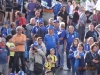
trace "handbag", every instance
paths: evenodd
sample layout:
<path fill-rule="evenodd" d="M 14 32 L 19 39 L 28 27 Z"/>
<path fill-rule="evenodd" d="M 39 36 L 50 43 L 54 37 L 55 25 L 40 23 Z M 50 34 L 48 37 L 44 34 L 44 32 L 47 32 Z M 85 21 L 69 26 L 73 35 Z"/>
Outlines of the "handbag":
<path fill-rule="evenodd" d="M 39 63 L 35 62 L 35 56 L 34 58 L 34 73 L 39 74 L 43 72 L 43 65 Z"/>

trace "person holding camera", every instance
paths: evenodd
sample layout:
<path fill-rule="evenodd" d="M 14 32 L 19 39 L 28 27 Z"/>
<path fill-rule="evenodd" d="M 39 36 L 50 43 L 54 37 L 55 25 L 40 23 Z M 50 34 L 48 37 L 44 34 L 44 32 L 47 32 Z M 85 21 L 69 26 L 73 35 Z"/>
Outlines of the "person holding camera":
<path fill-rule="evenodd" d="M 86 75 L 97 75 L 97 70 L 100 66 L 100 56 L 97 54 L 98 46 L 96 43 L 93 43 L 90 48 L 91 50 L 87 53 L 85 57 L 85 61 L 87 65 L 87 68 Z"/>
<path fill-rule="evenodd" d="M 29 61 L 30 67 L 29 65 L 30 75 L 42 75 L 43 71 L 43 57 L 45 57 L 45 53 L 40 49 L 38 48 L 38 44 L 34 43 L 35 44 L 32 44 L 30 49 L 29 52 Z"/>

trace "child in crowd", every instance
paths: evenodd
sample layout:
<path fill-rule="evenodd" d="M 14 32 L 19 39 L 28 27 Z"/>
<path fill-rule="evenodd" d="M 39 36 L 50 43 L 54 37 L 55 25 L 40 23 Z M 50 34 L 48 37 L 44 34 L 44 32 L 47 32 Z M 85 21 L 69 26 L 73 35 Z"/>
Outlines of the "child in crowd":
<path fill-rule="evenodd" d="M 72 75 L 75 75 L 75 71 L 74 64 L 75 62 L 74 53 L 77 49 L 77 47 L 79 43 L 79 39 L 77 38 L 75 38 L 69 51 L 69 53 L 68 57 L 70 60 L 71 65 L 72 69 Z"/>
<path fill-rule="evenodd" d="M 7 44 L 6 44 L 10 50 L 10 57 L 9 66 L 9 70 L 8 75 L 11 73 L 12 66 L 14 63 L 13 59 L 14 61 L 14 54 L 15 54 L 14 50 L 16 50 L 14 43 L 12 41 L 12 35 L 8 35 L 6 38 L 7 42 Z"/>
<path fill-rule="evenodd" d="M 85 65 L 86 67 L 84 57 L 85 56 L 84 45 L 81 43 L 79 43 L 77 49 L 78 50 L 74 52 L 75 62 L 74 66 L 76 71 L 76 75 L 86 75 L 86 69 Z"/>
<path fill-rule="evenodd" d="M 51 70 L 53 73 L 53 75 L 55 75 L 55 65 L 57 61 L 57 57 L 53 54 L 55 54 L 55 49 L 51 48 L 50 50 L 50 54 L 48 56 L 52 58 L 51 65 Z"/>
<path fill-rule="evenodd" d="M 47 56 L 47 60 L 45 64 L 45 72 L 51 71 L 51 66 L 52 58 L 49 56 Z"/>

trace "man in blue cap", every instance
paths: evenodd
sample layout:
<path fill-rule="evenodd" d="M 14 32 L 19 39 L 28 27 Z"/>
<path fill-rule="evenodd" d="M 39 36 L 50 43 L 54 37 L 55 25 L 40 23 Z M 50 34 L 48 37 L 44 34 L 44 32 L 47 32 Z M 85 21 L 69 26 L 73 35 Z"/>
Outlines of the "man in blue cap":
<path fill-rule="evenodd" d="M 54 27 L 53 26 L 49 26 L 48 29 L 48 34 L 46 34 L 44 38 L 44 42 L 46 45 L 47 50 L 47 54 L 45 55 L 49 55 L 50 53 L 50 49 L 52 48 L 57 49 L 58 48 L 59 50 L 59 42 L 58 35 L 54 34 Z"/>
<path fill-rule="evenodd" d="M 59 21 L 58 20 L 54 20 L 53 22 L 54 26 L 54 33 L 57 34 L 59 30 Z"/>

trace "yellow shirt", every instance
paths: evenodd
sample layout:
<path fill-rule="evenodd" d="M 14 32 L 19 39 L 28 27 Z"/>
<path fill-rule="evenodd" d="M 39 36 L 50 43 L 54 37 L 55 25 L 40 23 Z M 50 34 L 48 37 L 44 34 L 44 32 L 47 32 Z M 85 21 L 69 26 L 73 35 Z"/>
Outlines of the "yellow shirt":
<path fill-rule="evenodd" d="M 7 44 L 5 44 L 9 47 L 7 48 L 15 47 L 14 43 L 7 42 Z M 10 50 L 10 56 L 14 56 L 15 52 L 11 52 Z"/>
<path fill-rule="evenodd" d="M 23 34 L 20 35 L 20 36 L 16 34 L 13 36 L 13 41 L 14 43 L 19 42 L 25 41 L 26 43 L 26 36 Z M 25 48 L 24 44 L 22 45 L 17 45 L 16 48 L 16 52 L 24 52 L 25 51 L 24 47 Z"/>
<path fill-rule="evenodd" d="M 57 61 L 57 57 L 54 55 L 50 55 L 52 54 L 48 55 L 49 56 L 52 58 L 52 62 L 56 62 Z M 51 67 L 55 67 L 55 64 L 51 64 Z"/>
<path fill-rule="evenodd" d="M 51 71 L 51 63 L 50 62 L 46 62 L 45 65 L 46 70 L 49 71 L 47 70 Z"/>

